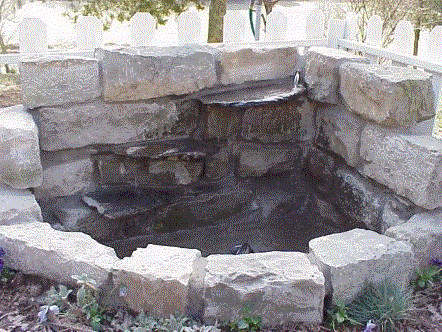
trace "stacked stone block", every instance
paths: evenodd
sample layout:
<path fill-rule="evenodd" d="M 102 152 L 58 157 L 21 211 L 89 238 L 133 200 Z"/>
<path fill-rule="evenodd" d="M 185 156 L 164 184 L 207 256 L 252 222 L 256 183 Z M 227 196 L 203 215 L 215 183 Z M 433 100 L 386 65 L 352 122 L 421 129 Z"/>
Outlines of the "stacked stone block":
<path fill-rule="evenodd" d="M 440 240 L 441 172 L 442 145 L 432 137 L 417 135 L 416 125 L 434 116 L 433 98 L 429 75 L 415 70 L 369 65 L 367 59 L 342 51 L 312 46 L 303 60 L 295 47 L 275 49 L 186 46 L 182 47 L 96 49 L 95 58 L 46 58 L 25 60 L 21 64 L 24 105 L 0 110 L 0 190 L 1 212 L 0 245 L 6 252 L 5 265 L 73 285 L 71 275 L 86 272 L 101 284 L 113 272 L 115 284 L 127 287 L 127 294 L 112 293 L 103 301 L 108 304 L 122 305 L 136 311 L 147 310 L 161 317 L 178 312 L 203 318 L 208 324 L 217 319 L 237 319 L 245 305 L 254 305 L 252 315 L 262 316 L 266 326 L 293 321 L 321 322 L 325 294 L 350 302 L 359 293 L 364 282 L 392 278 L 401 286 L 410 280 L 414 267 L 427 265 L 430 258 L 441 258 Z M 291 172 L 295 175 L 302 170 L 316 180 L 315 204 L 324 219 L 342 216 L 351 226 L 360 225 L 388 236 L 360 229 L 310 240 L 310 253 L 272 251 L 241 256 L 214 255 L 204 258 L 199 250 L 151 245 L 119 260 L 114 251 L 99 244 L 78 230 L 104 238 L 118 234 L 116 212 L 109 208 L 102 214 L 103 205 L 80 196 L 99 187 L 123 183 L 127 186 L 166 184 L 184 187 L 202 182 L 223 180 L 232 173 L 239 178 L 256 178 L 269 173 Z M 304 62 L 307 91 L 294 100 L 268 106 L 225 107 L 199 97 L 207 91 L 235 90 L 235 84 L 292 77 Z M 163 221 L 176 220 L 184 210 L 195 220 L 215 218 L 224 212 L 256 205 L 254 193 L 242 188 L 232 188 L 216 195 L 202 194 L 190 204 L 178 196 L 156 211 Z M 58 227 L 72 232 L 62 232 L 44 222 L 35 197 L 39 199 L 45 221 L 61 222 Z M 189 139 L 199 142 L 194 150 L 186 145 Z M 130 224 L 140 216 L 135 215 L 123 221 Z"/>

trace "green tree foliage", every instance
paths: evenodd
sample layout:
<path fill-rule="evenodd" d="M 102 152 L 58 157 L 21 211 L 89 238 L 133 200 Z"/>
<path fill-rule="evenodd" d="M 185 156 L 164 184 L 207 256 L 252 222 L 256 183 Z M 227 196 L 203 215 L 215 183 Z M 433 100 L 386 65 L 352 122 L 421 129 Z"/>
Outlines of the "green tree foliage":
<path fill-rule="evenodd" d="M 198 10 L 204 9 L 203 4 L 203 0 L 93 0 L 83 4 L 82 8 L 72 10 L 72 12 L 65 12 L 64 16 L 71 18 L 75 24 L 80 15 L 87 16 L 95 16 L 103 20 L 103 29 L 108 30 L 114 18 L 120 22 L 128 21 L 138 12 L 148 12 L 155 18 L 158 24 L 163 25 L 167 22 L 167 18 L 173 14 L 178 15 L 187 10 L 191 4 L 195 5 Z"/>

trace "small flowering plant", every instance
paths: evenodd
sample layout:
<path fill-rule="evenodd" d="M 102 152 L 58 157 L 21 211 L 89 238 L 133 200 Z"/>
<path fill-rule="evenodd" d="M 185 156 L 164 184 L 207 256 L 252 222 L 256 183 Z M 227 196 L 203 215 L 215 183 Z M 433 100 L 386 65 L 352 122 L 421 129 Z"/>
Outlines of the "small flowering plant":
<path fill-rule="evenodd" d="M 423 270 L 417 270 L 418 277 L 417 278 L 414 282 L 415 286 L 423 289 L 427 287 L 428 285 L 433 286 L 433 282 L 439 279 L 440 279 L 441 275 L 442 267 L 442 260 L 438 259 L 432 259 L 431 261 L 431 265 Z"/>

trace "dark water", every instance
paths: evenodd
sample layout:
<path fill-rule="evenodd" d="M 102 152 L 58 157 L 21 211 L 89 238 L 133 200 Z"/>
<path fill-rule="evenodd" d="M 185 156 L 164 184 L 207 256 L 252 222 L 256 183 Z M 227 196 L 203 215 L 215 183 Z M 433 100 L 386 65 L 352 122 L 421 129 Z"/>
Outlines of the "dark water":
<path fill-rule="evenodd" d="M 242 181 L 242 185 L 252 189 L 255 193 L 256 199 L 240 212 L 228 218 L 223 218 L 208 226 L 181 230 L 169 233 L 140 236 L 105 244 L 114 247 L 119 258 L 129 256 L 138 247 L 145 247 L 150 243 L 154 244 L 199 249 L 203 255 L 229 253 L 235 245 L 247 242 L 255 252 L 278 251 L 291 251 L 308 252 L 308 242 L 313 238 L 347 230 L 346 219 L 329 221 L 319 213 L 313 188 L 314 184 L 306 175 L 300 173 L 296 176 L 285 174 L 269 175 L 255 179 Z"/>

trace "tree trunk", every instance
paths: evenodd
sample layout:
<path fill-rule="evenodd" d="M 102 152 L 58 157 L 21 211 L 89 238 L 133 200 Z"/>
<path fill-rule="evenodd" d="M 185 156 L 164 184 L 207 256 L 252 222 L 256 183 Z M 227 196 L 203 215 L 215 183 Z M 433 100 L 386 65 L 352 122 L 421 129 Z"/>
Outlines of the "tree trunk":
<path fill-rule="evenodd" d="M 415 24 L 414 35 L 415 36 L 414 40 L 413 55 L 417 56 L 418 52 L 418 48 L 420 36 L 421 26 L 421 18 L 418 16 L 417 16 Z M 418 0 L 418 8 L 423 8 L 423 0 Z"/>
<path fill-rule="evenodd" d="M 2 54 L 6 54 L 7 53 L 7 49 L 2 35 L 0 32 L 0 49 Z M 5 64 L 5 67 L 6 73 L 10 73 L 11 71 L 8 65 L 9 64 Z"/>
<path fill-rule="evenodd" d="M 223 42 L 223 22 L 226 11 L 227 3 L 226 5 L 227 0 L 211 0 L 209 8 L 209 18 L 208 39 L 208 43 L 219 43 Z"/>

